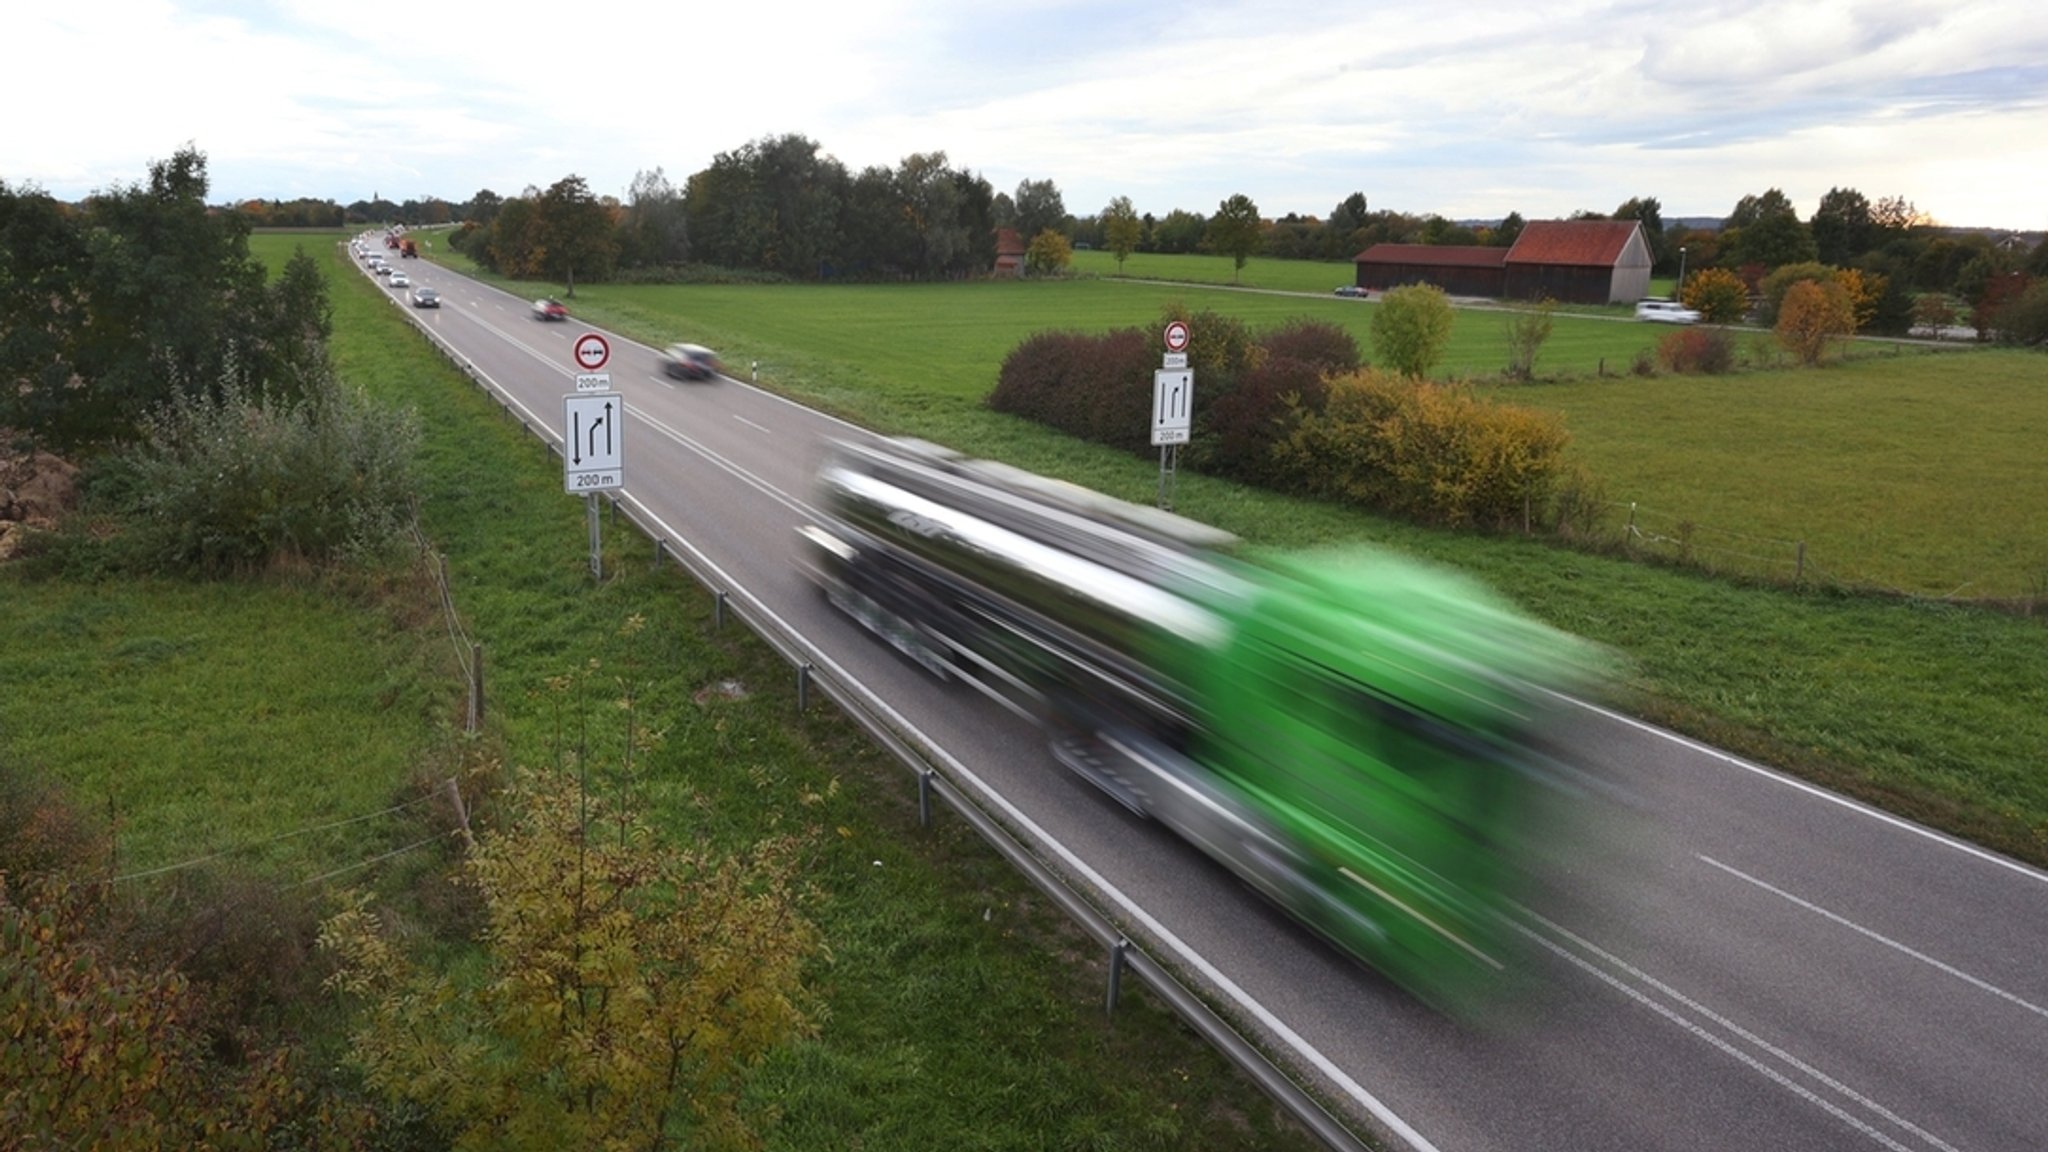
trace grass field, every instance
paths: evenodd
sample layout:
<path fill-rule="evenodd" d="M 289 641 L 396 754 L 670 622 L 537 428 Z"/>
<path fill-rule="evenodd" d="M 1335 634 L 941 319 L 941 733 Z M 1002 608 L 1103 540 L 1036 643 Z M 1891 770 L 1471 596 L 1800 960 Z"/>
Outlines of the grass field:
<path fill-rule="evenodd" d="M 631 782 L 656 828 L 680 842 L 736 843 L 792 827 L 811 828 L 812 913 L 831 952 L 810 973 L 825 1009 L 818 1034 L 770 1060 L 749 1089 L 754 1113 L 780 1112 L 770 1149 L 1309 1148 L 1260 1094 L 1131 982 L 1113 1024 L 1102 1015 L 1106 959 L 959 822 L 940 814 L 932 831 L 919 830 L 913 782 L 829 708 L 797 714 L 792 672 L 743 628 L 712 629 L 709 596 L 670 564 L 655 572 L 651 544 L 619 525 L 605 532 L 607 582 L 592 586 L 581 503 L 562 495 L 558 464 L 405 324 L 386 296 L 332 257 L 336 362 L 348 382 L 418 413 L 426 435 L 424 529 L 447 560 L 457 608 L 486 651 L 492 737 L 480 746 L 458 735 L 461 677 L 432 592 L 394 576 L 383 586 L 285 573 L 237 585 L 30 582 L 0 567 L 0 771 L 30 769 L 62 779 L 91 814 L 112 802 L 124 824 L 122 870 L 143 871 L 219 853 L 285 885 L 370 860 L 416 839 L 417 823 L 403 814 L 277 839 L 391 805 L 412 778 L 440 779 L 494 748 L 514 764 L 547 764 L 588 748 L 600 787 L 620 787 L 621 697 L 632 688 L 638 725 L 658 735 L 637 757 Z M 395 868 L 417 873 L 441 857 L 432 845 L 333 882 L 367 883 Z M 254 247 L 275 268 L 303 238 L 259 236 Z"/>
<path fill-rule="evenodd" d="M 1745 575 L 1790 580 L 1805 543 L 1805 577 L 1932 596 L 2007 599 L 2048 593 L 2048 471 L 2037 467 L 2037 429 L 2048 426 L 2048 357 L 2009 351 L 1931 351 L 1888 343 L 1863 346 L 1855 358 L 1817 370 L 1757 370 L 1721 377 L 1633 377 L 1624 367 L 1669 330 L 1632 321 L 1560 315 L 1530 385 L 1495 386 L 1503 400 L 1564 412 L 1576 452 L 1604 482 L 1617 527 L 1635 503 L 1641 531 L 1687 544 L 1695 558 Z M 1168 302 L 1235 315 L 1260 328 L 1303 316 L 1344 325 L 1370 357 L 1370 318 L 1376 302 L 1102 280 L 942 285 L 584 286 L 576 309 L 653 344 L 682 338 L 710 345 L 743 377 L 757 361 L 763 381 L 814 398 L 863 423 L 972 447 L 993 423 L 980 406 L 1009 350 L 1032 331 L 1154 326 Z M 1445 362 L 1449 372 L 1486 379 L 1505 363 L 1504 312 L 1461 310 Z M 1776 355 L 1767 333 L 1741 337 L 1760 360 Z"/>

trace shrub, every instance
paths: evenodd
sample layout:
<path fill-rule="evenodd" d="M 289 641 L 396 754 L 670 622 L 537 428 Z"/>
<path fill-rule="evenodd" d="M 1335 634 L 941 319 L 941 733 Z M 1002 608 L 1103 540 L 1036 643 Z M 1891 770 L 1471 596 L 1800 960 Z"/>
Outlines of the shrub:
<path fill-rule="evenodd" d="M 1725 331 L 1714 329 L 1687 328 L 1671 331 L 1659 341 L 1657 358 L 1667 371 L 1684 374 L 1723 374 L 1733 369 L 1735 357 L 1734 341 Z"/>
<path fill-rule="evenodd" d="M 1972 312 L 1972 324 L 1977 328 L 1979 341 L 1990 340 L 1999 326 L 1999 317 L 2007 306 L 2021 298 L 2032 284 L 2032 278 L 2022 271 L 1988 277 L 1981 293 L 1974 300 Z"/>
<path fill-rule="evenodd" d="M 1509 361 L 1505 374 L 1512 379 L 1527 380 L 1532 376 L 1535 359 L 1553 331 L 1556 302 L 1546 298 L 1530 309 L 1511 312 L 1505 322 L 1505 330 L 1509 348 Z"/>
<path fill-rule="evenodd" d="M 1993 318 L 1997 341 L 2002 344 L 2037 348 L 2048 347 L 2048 280 L 2034 283 L 1999 309 Z"/>
<path fill-rule="evenodd" d="M 1026 258 L 1027 268 L 1033 273 L 1043 275 L 1057 275 L 1070 266 L 1072 258 L 1072 247 L 1064 235 L 1053 229 L 1044 229 L 1028 243 Z"/>
<path fill-rule="evenodd" d="M 1323 373 L 1347 373 L 1362 366 L 1357 340 L 1343 327 L 1324 321 L 1295 319 L 1259 334 L 1256 341 L 1269 359 L 1298 361 Z"/>
<path fill-rule="evenodd" d="M 1295 359 L 1270 358 L 1241 377 L 1231 389 L 1202 405 L 1202 423 L 1193 445 L 1195 465 L 1202 470 L 1230 476 L 1255 484 L 1274 485 L 1282 481 L 1282 472 L 1274 458 L 1274 448 L 1291 434 L 1301 413 L 1321 411 L 1327 392 L 1324 373 L 1311 363 Z"/>
<path fill-rule="evenodd" d="M 1195 467 L 1259 484 L 1274 484 L 1280 479 L 1272 459 L 1272 447 L 1290 434 L 1298 411 L 1319 411 L 1324 403 L 1326 375 L 1355 371 L 1359 366 L 1357 343 L 1346 330 L 1327 322 L 1297 319 L 1258 335 L 1247 365 L 1220 380 L 1217 388 L 1205 390 L 1198 383 L 1199 417 L 1192 447 Z"/>
<path fill-rule="evenodd" d="M 1096 335 L 1071 332 L 1040 332 L 1025 338 L 1005 359 L 987 403 L 989 407 L 1049 425 L 1071 435 L 1135 451 L 1149 450 L 1152 369 L 1158 365 L 1158 353 L 1152 341 L 1135 328 Z"/>
<path fill-rule="evenodd" d="M 144 439 L 123 457 L 129 503 L 143 564 L 163 570 L 214 573 L 246 569 L 288 557 L 326 561 L 373 553 L 387 546 L 405 528 L 417 493 L 414 460 L 420 435 L 410 415 L 380 408 L 327 377 L 302 401 L 257 400 L 232 387 L 217 397 L 188 392 L 147 419 Z"/>
<path fill-rule="evenodd" d="M 1780 343 L 1804 365 L 1813 366 L 1821 362 L 1830 344 L 1853 333 L 1855 328 L 1853 305 L 1846 290 L 1830 278 L 1826 281 L 1798 281 L 1786 291 L 1775 328 Z"/>
<path fill-rule="evenodd" d="M 1705 322 L 1719 324 L 1739 323 L 1749 310 L 1749 296 L 1747 287 L 1741 278 L 1728 270 L 1715 268 L 1704 270 L 1689 277 L 1682 294 L 1683 304 L 1700 312 Z"/>
<path fill-rule="evenodd" d="M 1448 343 L 1455 316 L 1444 291 L 1432 285 L 1418 284 L 1399 287 L 1388 291 L 1374 312 L 1371 328 L 1375 352 L 1381 362 L 1398 372 L 1413 377 L 1425 377 L 1438 361 Z"/>
<path fill-rule="evenodd" d="M 1467 390 L 1370 370 L 1332 379 L 1322 413 L 1303 412 L 1289 438 L 1276 448 L 1276 460 L 1303 489 L 1431 523 L 1501 527 L 1520 524 L 1531 509 L 1546 508 L 1569 437 L 1557 415 L 1483 401 Z"/>
<path fill-rule="evenodd" d="M 1755 315 L 1756 322 L 1765 327 L 1775 328 L 1785 295 L 1793 284 L 1803 282 L 1827 283 L 1835 280 L 1835 270 L 1827 265 L 1811 261 L 1783 265 L 1772 271 L 1761 280 Z"/>

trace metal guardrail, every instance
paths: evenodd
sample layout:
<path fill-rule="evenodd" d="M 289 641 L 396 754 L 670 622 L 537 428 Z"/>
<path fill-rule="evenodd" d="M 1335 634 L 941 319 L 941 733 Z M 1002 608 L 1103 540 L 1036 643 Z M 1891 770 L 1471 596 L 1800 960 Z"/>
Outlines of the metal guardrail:
<path fill-rule="evenodd" d="M 1125 970 L 1142 980 L 1191 1027 L 1274 1099 L 1281 1109 L 1334 1152 L 1369 1152 L 1370 1147 L 1206 1002 L 1035 854 L 1017 835 L 975 801 L 968 791 L 936 767 L 946 759 L 922 739 L 887 722 L 886 707 L 863 686 L 838 673 L 835 665 L 693 545 L 666 537 L 656 516 L 630 495 L 609 499 L 614 514 L 623 509 L 629 522 L 656 544 L 656 564 L 666 553 L 716 597 L 718 622 L 730 611 L 797 671 L 800 710 L 813 685 L 918 778 L 921 822 L 930 824 L 930 796 L 936 793 L 1009 863 L 1110 953 L 1107 1008 L 1114 1009 Z M 402 300 L 393 300 L 421 332 L 470 379 L 510 412 L 511 404 L 480 369 L 414 316 Z M 559 452 L 559 436 L 522 418 L 520 425 Z"/>

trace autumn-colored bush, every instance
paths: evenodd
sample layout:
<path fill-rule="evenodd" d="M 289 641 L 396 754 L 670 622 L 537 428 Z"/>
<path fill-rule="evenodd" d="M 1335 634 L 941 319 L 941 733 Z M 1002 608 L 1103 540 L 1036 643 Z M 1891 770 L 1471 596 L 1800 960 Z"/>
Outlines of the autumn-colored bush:
<path fill-rule="evenodd" d="M 2032 278 L 2027 272 L 2011 272 L 1989 276 L 1973 302 L 1971 322 L 1978 332 L 1979 340 L 1990 341 L 1999 326 L 1999 317 L 2006 307 L 2021 298 L 2032 285 Z"/>
<path fill-rule="evenodd" d="M 1820 364 L 1831 344 L 1855 331 L 1854 308 L 1847 291 L 1838 283 L 1830 279 L 1826 281 L 1800 281 L 1790 286 L 1780 307 L 1775 329 L 1779 342 L 1805 366 Z"/>
<path fill-rule="evenodd" d="M 2048 281 L 2033 283 L 2017 296 L 2007 301 L 1992 317 L 1995 339 L 2001 344 L 2038 348 L 2048 347 Z"/>
<path fill-rule="evenodd" d="M 1325 373 L 1350 372 L 1362 366 L 1359 344 L 1347 329 L 1327 321 L 1295 319 L 1257 334 L 1256 341 L 1269 359 L 1296 361 Z"/>
<path fill-rule="evenodd" d="M 1705 322 L 1717 324 L 1739 323 L 1749 311 L 1749 290 L 1740 276 L 1727 270 L 1715 268 L 1701 271 L 1687 278 L 1681 297 L 1685 305 L 1700 312 Z"/>
<path fill-rule="evenodd" d="M 1735 358 L 1734 342 L 1725 331 L 1709 328 L 1683 328 L 1668 333 L 1659 341 L 1657 359 L 1667 371 L 1684 374 L 1723 374 L 1733 369 Z"/>
<path fill-rule="evenodd" d="M 1036 333 L 1026 338 L 1006 357 L 987 403 L 991 408 L 1037 421 L 1069 434 L 1136 452 L 1149 447 L 1152 374 L 1159 360 L 1148 338 L 1137 329 L 1123 329 L 1099 335 L 1067 331 Z"/>
<path fill-rule="evenodd" d="M 1202 406 L 1201 434 L 1195 438 L 1193 463 L 1201 470 L 1263 485 L 1275 485 L 1283 475 L 1274 458 L 1274 448 L 1291 434 L 1301 412 L 1322 410 L 1327 392 L 1323 372 L 1311 363 L 1294 359 L 1271 358 L 1245 374 L 1227 392 Z"/>
<path fill-rule="evenodd" d="M 1322 413 L 1302 413 L 1292 434 L 1276 449 L 1277 461 L 1302 489 L 1431 523 L 1458 526 L 1506 527 L 1547 515 L 1550 495 L 1561 473 L 1568 434 L 1556 414 L 1489 402 L 1460 386 L 1435 384 L 1371 370 L 1332 379 Z"/>

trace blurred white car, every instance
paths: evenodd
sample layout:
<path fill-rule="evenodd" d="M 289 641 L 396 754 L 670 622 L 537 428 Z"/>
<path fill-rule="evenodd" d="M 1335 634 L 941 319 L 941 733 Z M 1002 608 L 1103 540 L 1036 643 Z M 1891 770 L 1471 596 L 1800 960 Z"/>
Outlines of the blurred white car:
<path fill-rule="evenodd" d="M 1634 313 L 1637 319 L 1646 321 L 1679 324 L 1695 324 L 1702 319 L 1701 313 L 1676 301 L 1664 300 L 1644 300 L 1637 303 Z"/>
<path fill-rule="evenodd" d="M 408 275 L 402 271 L 395 271 L 390 275 L 389 286 L 393 288 L 405 288 L 410 286 L 411 282 Z"/>

